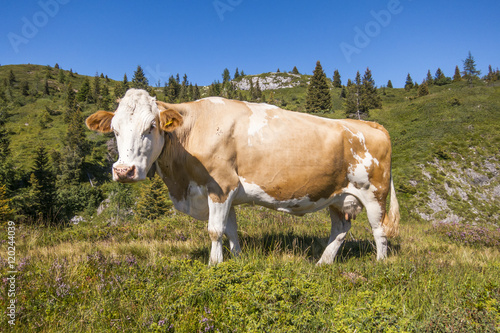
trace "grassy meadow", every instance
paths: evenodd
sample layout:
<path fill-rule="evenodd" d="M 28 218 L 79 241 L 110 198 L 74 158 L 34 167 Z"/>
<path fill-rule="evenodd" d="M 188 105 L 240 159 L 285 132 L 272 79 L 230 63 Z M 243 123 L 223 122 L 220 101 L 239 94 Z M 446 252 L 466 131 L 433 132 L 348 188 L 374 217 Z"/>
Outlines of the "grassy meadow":
<path fill-rule="evenodd" d="M 499 222 L 500 190 L 500 86 L 487 86 L 479 81 L 472 89 L 461 83 L 431 87 L 431 95 L 415 98 L 416 90 L 384 89 L 382 109 L 371 111 L 369 119 L 383 124 L 391 134 L 393 146 L 393 174 L 401 211 L 400 235 L 390 240 L 387 260 L 377 263 L 374 243 L 365 212 L 357 217 L 333 265 L 315 266 L 329 240 L 330 220 L 326 211 L 296 217 L 258 207 L 240 206 L 236 209 L 242 253 L 238 259 L 225 250 L 225 262 L 213 267 L 207 265 L 211 243 L 204 223 L 174 211 L 159 219 L 138 221 L 129 211 L 113 211 L 113 206 L 99 215 L 94 212 L 82 213 L 83 220 L 64 226 L 43 226 L 15 222 L 13 239 L 5 222 L 0 230 L 2 286 L 0 301 L 3 315 L 0 331 L 13 332 L 500 332 L 500 227 Z M 47 131 L 24 125 L 29 117 L 37 117 L 33 110 L 58 109 L 64 104 L 54 96 L 11 108 L 11 121 L 7 125 L 12 134 L 12 148 L 18 161 L 27 162 L 29 148 L 46 136 L 51 147 L 61 144 L 55 138 L 64 126 L 55 115 Z M 274 91 L 275 98 L 282 96 L 291 104 L 290 109 L 301 110 L 306 88 L 300 87 Z M 334 112 L 322 117 L 345 118 L 338 90 L 334 89 Z M 16 300 L 15 326 L 8 323 L 7 309 L 12 298 Z M 138 193 L 140 185 L 112 184 L 109 188 Z M 89 132 L 87 137 L 101 150 L 106 139 Z M 15 241 L 15 265 L 10 267 L 7 254 L 11 241 Z M 15 298 L 8 295 L 12 281 L 7 278 L 15 268 Z M 15 73 L 21 77 L 24 68 Z"/>

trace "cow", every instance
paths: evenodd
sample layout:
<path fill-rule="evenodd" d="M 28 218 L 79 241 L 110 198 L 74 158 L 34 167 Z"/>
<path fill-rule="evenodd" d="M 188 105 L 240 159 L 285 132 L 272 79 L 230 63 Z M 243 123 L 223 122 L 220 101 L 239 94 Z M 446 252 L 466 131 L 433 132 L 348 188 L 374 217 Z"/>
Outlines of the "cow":
<path fill-rule="evenodd" d="M 121 100 L 115 112 L 98 111 L 85 119 L 88 129 L 100 132 L 115 132 L 119 157 L 112 167 L 113 180 L 124 183 L 144 181 L 149 173 L 156 171 L 169 189 L 169 193 L 176 209 L 199 220 L 208 221 L 208 232 L 212 243 L 209 264 L 223 262 L 222 238 L 224 234 L 228 237 L 232 255 L 238 256 L 240 249 L 234 205 L 253 204 L 300 216 L 326 208 L 330 210 L 331 225 L 330 238 L 318 264 L 332 263 L 351 225 L 351 221 L 365 207 L 376 245 L 377 260 L 387 258 L 387 238 L 398 234 L 399 218 L 399 207 L 395 192 L 391 171 L 391 144 L 388 132 L 380 125 L 372 122 L 348 119 L 334 120 L 281 109 L 273 105 L 230 100 L 219 97 L 210 97 L 187 103 L 173 104 L 158 101 L 143 90 L 129 89 Z M 390 191 L 389 211 L 385 206 Z"/>

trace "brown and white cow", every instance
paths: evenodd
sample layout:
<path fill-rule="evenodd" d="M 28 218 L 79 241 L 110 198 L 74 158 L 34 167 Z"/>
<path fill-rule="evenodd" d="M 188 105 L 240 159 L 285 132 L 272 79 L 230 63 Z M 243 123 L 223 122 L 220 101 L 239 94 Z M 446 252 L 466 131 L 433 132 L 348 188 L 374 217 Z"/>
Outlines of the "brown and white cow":
<path fill-rule="evenodd" d="M 85 120 L 89 129 L 102 132 L 115 132 L 120 159 L 113 165 L 113 179 L 120 182 L 134 182 L 144 180 L 153 166 L 167 186 L 176 209 L 200 220 L 208 220 L 208 230 L 212 243 L 210 264 L 223 261 L 222 235 L 228 236 L 232 253 L 236 256 L 240 251 L 234 205 L 252 203 L 296 215 L 301 215 L 325 208 L 329 208 L 331 219 L 331 233 L 328 245 L 318 263 L 331 263 L 351 226 L 351 221 L 365 206 L 376 243 L 377 259 L 385 259 L 387 251 L 387 236 L 397 235 L 399 220 L 399 208 L 391 175 L 391 145 L 388 133 L 382 126 L 375 123 L 355 120 L 332 120 L 284 110 L 272 105 L 251 103 L 211 97 L 188 103 L 172 104 L 157 101 L 144 90 L 129 89 L 115 113 L 99 111 Z M 391 191 L 390 210 L 386 211 L 386 201 Z"/>

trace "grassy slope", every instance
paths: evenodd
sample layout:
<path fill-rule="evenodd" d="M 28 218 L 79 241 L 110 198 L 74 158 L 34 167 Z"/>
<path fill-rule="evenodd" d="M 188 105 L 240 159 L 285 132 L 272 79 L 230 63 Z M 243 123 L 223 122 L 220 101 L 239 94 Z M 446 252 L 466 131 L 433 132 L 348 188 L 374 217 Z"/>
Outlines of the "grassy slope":
<path fill-rule="evenodd" d="M 255 207 L 239 207 L 237 211 L 243 253 L 241 259 L 228 261 L 216 267 L 206 267 L 210 243 L 205 224 L 181 214 L 176 214 L 157 221 L 138 223 L 126 220 L 114 224 L 97 217 L 62 230 L 20 226 L 16 229 L 18 318 L 14 331 L 58 332 L 63 331 L 175 331 L 180 332 L 213 331 L 296 331 L 311 332 L 346 331 L 494 331 L 500 329 L 500 264 L 498 218 L 488 218 L 482 213 L 498 206 L 498 198 L 490 196 L 490 203 L 471 196 L 476 193 L 486 194 L 499 183 L 493 172 L 485 172 L 490 184 L 477 187 L 464 170 L 473 169 L 479 174 L 486 160 L 498 159 L 500 87 L 479 87 L 471 89 L 456 85 L 431 88 L 431 95 L 413 100 L 406 98 L 416 94 L 387 88 L 383 109 L 371 112 L 371 118 L 385 125 L 393 138 L 394 173 L 402 214 L 401 236 L 390 241 L 390 258 L 383 262 L 376 262 L 372 239 L 365 215 L 360 216 L 353 226 L 335 264 L 327 267 L 314 267 L 327 241 L 329 226 L 327 213 L 321 212 L 298 218 Z M 432 223 L 445 218 L 445 211 L 427 211 L 431 189 L 443 199 L 454 214 L 462 216 L 461 225 Z M 463 189 L 467 196 L 466 200 L 444 188 L 445 181 L 449 188 Z M 7 307 L 6 282 L 4 278 L 0 302 L 2 308 Z M 2 229 L 0 236 L 1 247 L 7 248 L 7 233 Z M 472 212 L 467 201 L 482 209 L 476 214 Z M 428 221 L 422 219 L 416 209 L 433 217 Z M 340 118 L 343 112 L 337 108 L 329 117 Z M 294 89 L 275 92 L 292 97 Z M 306 91 L 295 87 L 298 101 Z M 9 270 L 2 255 L 2 272 Z M 460 105 L 453 107 L 453 98 L 458 98 Z M 0 327 L 8 328 L 5 317 Z M 465 225 L 473 218 L 477 225 Z M 453 178 L 462 175 L 465 183 Z M 25 121 L 19 111 L 19 122 Z"/>
<path fill-rule="evenodd" d="M 58 83 L 58 70 L 53 68 L 50 71 L 52 79 L 48 79 L 51 95 L 43 97 L 20 96 L 19 89 L 12 89 L 14 96 L 21 104 L 10 102 L 6 103 L 1 101 L 7 109 L 10 116 L 6 126 L 11 135 L 11 149 L 13 157 L 17 165 L 27 170 L 31 167 L 32 159 L 36 147 L 42 143 L 49 151 L 60 149 L 64 144 L 64 137 L 66 133 L 66 125 L 63 120 L 65 108 L 66 83 L 71 82 L 74 90 L 78 89 L 86 77 L 76 73 L 70 78 L 68 70 L 64 70 L 65 78 L 65 83 Z M 46 74 L 49 70 L 47 66 L 33 65 L 9 65 L 0 67 L 0 80 L 7 78 L 10 70 L 12 70 L 16 78 L 15 88 L 19 87 L 22 81 L 28 81 L 31 89 L 37 84 L 38 92 L 43 91 Z M 50 116 L 45 128 L 41 128 L 40 119 L 47 110 L 53 111 L 54 115 Z M 104 138 L 95 136 L 89 132 L 89 136 L 100 145 Z M 88 105 L 85 114 L 89 114 L 96 111 L 95 105 Z M 111 93 L 116 82 L 111 80 L 108 84 Z M 94 77 L 87 77 L 92 84 Z M 101 85 L 105 81 L 101 79 Z"/>

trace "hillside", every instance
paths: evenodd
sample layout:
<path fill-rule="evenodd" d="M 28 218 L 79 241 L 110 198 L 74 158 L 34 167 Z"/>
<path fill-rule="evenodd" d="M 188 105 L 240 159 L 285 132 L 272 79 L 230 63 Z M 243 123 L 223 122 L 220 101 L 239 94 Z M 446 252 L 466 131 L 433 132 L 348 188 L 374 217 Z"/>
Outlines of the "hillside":
<path fill-rule="evenodd" d="M 500 144 L 500 86 L 489 87 L 481 83 L 471 89 L 464 82 L 442 86 L 431 86 L 431 95 L 415 99 L 416 91 L 382 88 L 381 93 L 384 108 L 370 112 L 370 120 L 383 124 L 390 132 L 393 143 L 393 171 L 398 190 L 406 203 L 407 213 L 430 222 L 437 221 L 498 224 L 500 200 L 500 158 L 498 152 Z M 11 140 L 11 149 L 15 167 L 29 172 L 33 159 L 34 147 L 43 144 L 50 151 L 60 150 L 64 145 L 64 138 L 67 127 L 63 120 L 67 82 L 71 82 L 76 92 L 86 78 L 92 82 L 95 78 L 82 76 L 65 70 L 35 65 L 0 66 L 0 82 L 5 82 L 11 69 L 17 79 L 10 91 L 10 100 L 0 100 L 2 110 L 7 111 L 9 116 L 5 126 Z M 291 110 L 304 111 L 306 88 L 310 76 L 286 73 L 264 73 L 264 74 L 241 77 L 234 81 L 242 91 L 246 91 L 250 79 L 260 82 L 265 100 Z M 87 131 L 87 136 L 92 148 L 92 162 L 101 165 L 109 163 L 106 143 L 113 137 L 100 135 Z M 322 116 L 344 118 L 342 99 L 339 97 L 340 89 L 332 88 L 334 112 Z M 49 83 L 50 95 L 29 93 L 26 97 L 19 93 L 19 86 L 24 82 L 28 82 L 31 89 L 41 90 L 45 79 Z M 91 114 L 98 109 L 98 105 L 83 103 L 83 116 Z M 112 80 L 99 79 L 102 83 L 108 86 L 112 95 L 116 82 Z M 156 88 L 157 99 L 164 99 L 163 90 Z M 60 70 L 64 76 L 64 82 L 58 81 Z"/>
<path fill-rule="evenodd" d="M 11 222 L 0 221 L 0 245 L 9 256 L 0 256 L 0 270 L 4 277 L 0 303 L 16 326 L 10 325 L 5 317 L 0 324 L 0 331 L 28 332 L 235 332 L 498 332 L 500 328 L 500 231 L 498 218 L 500 154 L 500 86 L 487 86 L 479 81 L 472 89 L 462 82 L 432 87 L 428 96 L 416 98 L 417 90 L 380 89 L 383 108 L 370 111 L 369 119 L 383 124 L 391 134 L 393 149 L 393 172 L 401 213 L 400 236 L 389 240 L 387 260 L 377 262 L 372 234 L 364 211 L 353 223 L 333 265 L 315 266 L 327 244 L 330 227 L 328 213 L 322 211 L 298 217 L 247 205 L 235 207 L 242 255 L 231 259 L 227 239 L 224 244 L 224 262 L 215 266 L 207 266 L 211 243 L 206 223 L 171 210 L 160 217 L 147 218 L 140 215 L 139 202 L 148 215 L 156 206 L 155 197 L 165 193 L 165 187 L 154 188 L 152 181 L 131 185 L 110 182 L 106 176 L 113 158 L 107 148 L 113 148 L 113 136 L 84 131 L 89 144 L 80 176 L 65 183 L 57 174 L 57 201 L 65 210 L 70 223 L 45 226 L 39 218 L 25 219 L 19 216 Z M 0 159 L 0 163 L 14 168 L 14 178 L 20 178 L 8 195 L 15 207 L 31 207 L 35 185 L 29 183 L 37 145 L 42 144 L 49 148 L 51 160 L 67 148 L 67 85 L 58 80 L 60 71 L 45 66 L 0 66 L 0 121 L 0 148 L 4 147 L 5 132 L 11 143 L 12 165 Z M 303 111 L 306 87 L 304 75 L 298 86 L 264 90 L 264 98 L 284 108 Z M 319 116 L 345 118 L 339 89 L 332 88 L 334 111 Z M 86 78 L 63 69 L 64 75 L 78 92 Z M 79 103 L 84 117 L 98 109 L 96 102 L 88 99 Z M 103 78 L 98 80 L 113 92 L 119 83 Z M 276 79 L 275 74 L 260 74 L 260 78 L 271 81 Z M 158 99 L 165 99 L 162 88 L 154 88 Z M 47 71 L 53 78 L 47 78 L 49 93 L 43 93 Z M 7 82 L 11 69 L 17 80 L 11 84 Z M 22 94 L 22 82 L 28 82 L 28 94 Z M 100 180 L 93 179 L 91 173 L 105 175 Z M 62 169 L 59 163 L 52 162 L 52 169 Z M 5 201 L 0 191 L 0 210 Z"/>

